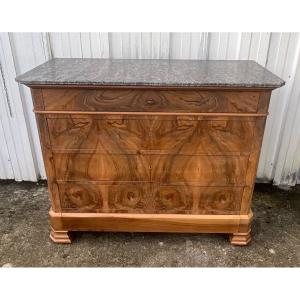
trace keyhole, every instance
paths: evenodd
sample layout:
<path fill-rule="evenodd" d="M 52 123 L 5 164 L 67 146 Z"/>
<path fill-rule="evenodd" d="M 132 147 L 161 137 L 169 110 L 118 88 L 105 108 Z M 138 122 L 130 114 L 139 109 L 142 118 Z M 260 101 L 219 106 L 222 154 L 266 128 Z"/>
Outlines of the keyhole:
<path fill-rule="evenodd" d="M 147 100 L 147 104 L 151 105 L 154 104 L 154 100 L 150 98 L 150 99 Z"/>

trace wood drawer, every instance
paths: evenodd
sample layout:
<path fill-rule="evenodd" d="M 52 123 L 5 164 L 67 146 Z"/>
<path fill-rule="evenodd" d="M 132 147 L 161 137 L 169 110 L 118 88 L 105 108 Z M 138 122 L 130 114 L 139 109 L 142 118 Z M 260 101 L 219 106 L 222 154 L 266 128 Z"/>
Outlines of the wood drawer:
<path fill-rule="evenodd" d="M 224 119 L 220 118 L 210 119 L 209 117 L 197 121 L 186 119 L 180 119 L 175 117 L 173 121 L 161 119 L 154 120 L 149 131 L 150 135 L 150 148 L 162 154 L 199 155 L 234 155 L 249 154 L 251 151 L 254 129 L 254 121 L 244 121 L 243 118 L 234 120 L 229 118 Z"/>
<path fill-rule="evenodd" d="M 58 111 L 88 111 L 111 112 L 170 112 L 174 113 L 183 112 L 199 113 L 203 112 L 236 113 L 252 113 L 257 112 L 259 100 L 259 92 L 240 91 L 214 91 L 192 90 L 162 90 L 140 89 L 65 89 L 42 89 L 45 110 Z"/>
<path fill-rule="evenodd" d="M 65 151 L 94 152 L 112 154 L 135 154 L 139 153 L 150 154 L 158 153 L 163 154 L 202 155 L 210 154 L 237 155 L 250 153 L 253 139 L 254 121 L 239 119 L 221 119 L 219 118 L 198 120 L 192 117 L 182 117 L 174 116 L 166 118 L 160 117 L 149 119 L 145 118 L 141 119 L 130 119 L 125 116 L 117 116 L 111 119 L 103 117 L 91 117 L 79 118 L 71 115 L 63 118 L 48 118 L 48 123 L 51 145 L 54 151 L 67 150 Z"/>
<path fill-rule="evenodd" d="M 167 213 L 213 214 L 221 214 L 226 213 L 232 214 L 239 213 L 243 189 L 244 188 L 214 187 L 198 187 L 187 185 L 183 185 L 179 186 L 175 185 L 157 185 L 153 184 L 152 190 L 153 196 L 154 206 L 156 213 L 162 212 Z"/>
<path fill-rule="evenodd" d="M 94 212 L 105 212 L 142 213 L 146 211 L 146 206 L 149 201 L 149 197 L 151 196 L 150 183 L 135 183 L 129 182 L 125 184 L 82 184 L 75 182 L 77 183 L 63 183 L 59 184 L 59 189 L 61 205 L 63 211 Z"/>
<path fill-rule="evenodd" d="M 114 182 L 127 181 L 148 181 L 160 183 L 172 183 L 183 184 L 190 183 L 201 186 L 221 186 L 232 185 L 243 186 L 245 183 L 245 178 L 248 160 L 248 156 L 212 156 L 164 155 L 126 155 L 82 153 L 57 153 L 53 155 L 57 180 L 68 181 L 72 180 L 91 181 L 110 181 Z"/>
<path fill-rule="evenodd" d="M 108 184 L 88 184 L 66 183 L 64 184 L 59 184 L 59 189 L 61 205 L 63 211 L 85 212 L 122 213 L 157 213 L 162 214 L 166 213 L 191 214 L 222 214 L 224 213 L 235 214 L 239 212 L 243 188 L 213 187 L 192 187 L 194 186 L 159 185 L 147 183 L 142 184 L 134 183 L 130 183 L 114 185 Z"/>
<path fill-rule="evenodd" d="M 104 181 L 150 181 L 150 160 L 148 156 L 138 155 L 111 155 L 88 153 L 90 154 L 76 153 L 58 153 L 53 155 L 53 157 L 56 173 L 57 180 L 71 180 Z"/>
<path fill-rule="evenodd" d="M 189 184 L 199 186 L 224 186 L 228 185 L 245 186 L 245 177 L 247 169 L 248 156 L 195 156 L 173 155 L 151 155 L 151 181 L 160 183 Z"/>

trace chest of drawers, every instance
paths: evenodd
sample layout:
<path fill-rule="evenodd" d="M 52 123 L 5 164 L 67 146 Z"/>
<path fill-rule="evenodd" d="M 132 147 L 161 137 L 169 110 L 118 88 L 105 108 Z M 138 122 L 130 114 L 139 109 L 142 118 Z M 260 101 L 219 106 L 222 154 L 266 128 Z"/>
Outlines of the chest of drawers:
<path fill-rule="evenodd" d="M 69 231 L 187 232 L 194 233 L 209 232 L 229 234 L 231 243 L 237 245 L 249 244 L 252 218 L 251 200 L 271 90 L 282 85 L 283 81 L 254 62 L 248 61 L 184 61 L 77 59 L 54 59 L 21 76 L 16 79 L 31 88 L 47 176 L 51 206 L 51 240 L 60 243 L 70 243 Z"/>

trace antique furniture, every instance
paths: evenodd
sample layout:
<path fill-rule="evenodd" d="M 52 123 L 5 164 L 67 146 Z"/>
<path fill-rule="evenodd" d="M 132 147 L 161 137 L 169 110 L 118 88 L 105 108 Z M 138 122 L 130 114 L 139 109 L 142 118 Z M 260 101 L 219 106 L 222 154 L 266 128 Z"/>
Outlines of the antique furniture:
<path fill-rule="evenodd" d="M 285 84 L 282 80 L 253 61 L 120 60 L 98 59 L 53 59 L 18 77 L 17 81 L 31 88 L 47 176 L 51 205 L 50 215 L 52 227 L 50 237 L 56 243 L 70 243 L 69 231 L 177 232 L 202 233 L 230 233 L 230 242 L 235 245 L 249 244 L 252 218 L 251 200 L 271 91 Z"/>

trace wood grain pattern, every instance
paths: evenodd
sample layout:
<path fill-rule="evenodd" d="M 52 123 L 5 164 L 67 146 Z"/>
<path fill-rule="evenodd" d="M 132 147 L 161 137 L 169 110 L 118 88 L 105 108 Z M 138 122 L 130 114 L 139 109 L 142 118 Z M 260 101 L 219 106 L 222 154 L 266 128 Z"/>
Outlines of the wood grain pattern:
<path fill-rule="evenodd" d="M 230 240 L 233 245 L 247 245 L 251 239 L 251 224 L 252 220 L 251 201 L 267 111 L 271 92 L 267 90 L 208 89 L 172 88 L 95 88 L 54 87 L 33 90 L 34 103 L 48 179 L 51 204 L 51 238 L 54 242 L 69 243 L 68 231 L 75 230 L 173 232 L 217 232 L 232 233 Z"/>
<path fill-rule="evenodd" d="M 51 149 L 46 145 L 49 145 L 49 131 L 48 131 L 46 118 L 42 116 L 36 116 L 36 118 L 39 134 L 40 139 L 42 147 L 41 146 L 42 151 L 45 168 L 47 177 L 48 189 L 49 194 L 51 203 L 53 210 L 57 212 L 61 210 L 59 198 L 58 188 L 56 180 L 56 172 L 55 167 L 53 163 L 53 153 Z"/>
<path fill-rule="evenodd" d="M 267 118 L 258 118 L 255 124 L 254 137 L 254 142 L 252 145 L 252 150 L 248 161 L 246 179 L 246 184 L 247 188 L 245 188 L 243 195 L 242 203 L 241 208 L 241 214 L 246 214 L 250 212 L 251 206 L 252 197 L 254 188 L 256 175 L 259 159 L 265 124 Z"/>
<path fill-rule="evenodd" d="M 260 93 L 259 104 L 258 103 L 258 108 L 257 112 L 260 113 L 267 113 L 268 111 L 270 100 L 271 95 L 271 91 L 264 91 Z"/>
<path fill-rule="evenodd" d="M 56 213 L 50 210 L 51 224 L 55 230 L 60 230 L 62 228 L 67 231 L 109 231 L 132 232 L 172 232 L 203 233 L 237 233 L 241 223 L 246 224 L 247 222 L 251 223 L 252 213 L 245 215 L 195 215 L 173 214 L 144 214 L 90 213 Z"/>
<path fill-rule="evenodd" d="M 146 211 L 147 204 L 151 195 L 150 187 L 150 183 L 142 183 L 106 184 L 82 184 L 75 182 L 77 183 L 62 183 L 59 185 L 62 211 L 93 212 L 99 212 L 112 213 L 116 212 L 121 213 L 142 213 Z"/>
<path fill-rule="evenodd" d="M 253 133 L 254 121 L 234 120 L 229 119 L 225 120 L 221 118 L 213 120 L 208 119 L 200 120 L 192 117 L 182 118 L 174 116 L 166 120 L 164 117 L 158 117 L 151 119 L 142 118 L 138 119 L 131 119 L 126 116 L 119 116 L 115 119 L 97 118 L 75 118 L 70 116 L 66 118 L 49 118 L 48 123 L 51 142 L 54 151 L 61 150 L 71 150 L 81 152 L 88 152 L 89 149 L 95 152 L 111 154 L 136 154 L 141 153 L 148 154 L 155 153 L 193 155 L 218 154 L 238 154 L 249 154 L 251 149 Z"/>
<path fill-rule="evenodd" d="M 243 153 L 246 154 L 250 152 L 251 141 L 253 134 L 253 122 L 240 120 L 223 120 L 222 119 L 209 120 L 209 118 L 197 121 L 193 121 L 188 119 L 175 119 L 171 121 L 166 121 L 160 118 L 152 122 L 149 132 L 150 138 L 150 149 L 158 150 L 162 153 L 173 153 L 185 155 L 213 155 L 220 154 L 224 155 L 229 154 L 235 154 L 239 155 Z"/>
<path fill-rule="evenodd" d="M 247 168 L 248 156 L 194 156 L 172 155 L 151 155 L 151 181 L 155 182 L 188 184 L 187 183 L 203 186 L 221 186 L 232 185 L 243 186 L 245 183 L 245 177 Z"/>
<path fill-rule="evenodd" d="M 57 212 L 61 211 L 59 194 L 57 185 L 56 178 L 55 168 L 53 162 L 53 155 L 52 150 L 50 146 L 50 140 L 46 117 L 42 115 L 36 115 L 37 124 L 41 145 L 41 146 L 47 178 L 49 197 L 50 197 L 51 205 L 53 211 Z M 34 103 L 35 107 L 43 108 L 44 107 L 42 95 L 42 90 L 37 89 L 31 92 L 34 99 Z"/>
<path fill-rule="evenodd" d="M 107 206 L 106 200 L 101 192 L 96 185 L 91 184 L 89 185 L 85 184 L 73 183 L 66 184 L 59 184 L 60 199 L 62 211 L 69 211 L 92 212 L 99 212 L 104 211 Z"/>
<path fill-rule="evenodd" d="M 164 185 L 148 183 L 104 184 L 95 184 L 79 183 L 60 183 L 59 187 L 62 211 L 69 212 L 85 212 L 108 213 L 152 213 L 163 214 L 167 213 L 178 214 L 235 214 L 239 213 L 240 205 L 243 188 L 215 187 L 204 187 L 168 185 Z"/>
<path fill-rule="evenodd" d="M 66 153 L 56 154 L 58 153 L 52 155 L 56 171 L 56 176 L 57 180 L 79 180 L 102 181 L 150 181 L 150 160 L 149 156 L 141 155 L 114 155 L 98 154 Z"/>
<path fill-rule="evenodd" d="M 141 149 L 147 149 L 149 146 L 149 137 L 150 121 L 146 120 L 135 120 L 117 119 L 113 120 L 90 118 L 73 118 L 70 116 L 69 118 L 59 119 L 48 119 L 49 129 L 52 147 L 57 150 L 75 150 L 79 152 L 87 152 L 87 150 L 91 150 L 95 152 L 110 154 L 138 154 Z"/>
<path fill-rule="evenodd" d="M 268 113 L 226 113 L 214 112 L 210 113 L 202 112 L 171 112 L 167 111 L 163 112 L 141 111 L 108 112 L 104 111 L 73 111 L 67 110 L 63 111 L 55 110 L 34 110 L 34 114 L 53 115 L 64 115 L 66 114 L 76 116 L 95 116 L 108 115 L 106 114 L 113 115 L 121 115 L 144 116 L 195 116 L 199 117 L 208 116 L 217 117 L 221 116 L 230 117 L 264 117 L 268 115 Z"/>
<path fill-rule="evenodd" d="M 243 188 L 213 187 L 198 187 L 187 185 L 180 186 L 172 185 L 152 184 L 152 191 L 153 195 L 152 198 L 155 209 L 155 213 L 166 213 L 193 214 L 197 215 L 204 214 L 210 214 L 214 215 L 219 214 L 238 214 L 239 212 L 241 199 Z"/>
<path fill-rule="evenodd" d="M 91 90 L 68 88 L 70 89 L 43 89 L 43 96 L 46 110 L 99 111 L 113 112 L 128 111 L 150 111 L 195 112 L 256 112 L 259 99 L 259 93 L 257 92 L 209 91 L 199 91 L 195 90 L 191 91 L 154 90 L 120 89 L 99 89 Z"/>
<path fill-rule="evenodd" d="M 32 96 L 34 109 L 39 110 L 43 110 L 45 109 L 44 105 L 44 101 L 43 96 L 42 89 L 38 88 L 40 89 L 31 89 L 31 94 Z"/>
<path fill-rule="evenodd" d="M 248 160 L 248 156 L 199 156 L 177 155 L 117 155 L 113 154 L 109 155 L 94 153 L 89 154 L 75 153 L 54 153 L 53 157 L 56 173 L 57 180 L 63 180 L 68 181 L 72 180 L 105 181 L 119 182 L 120 181 L 150 181 L 160 183 L 173 183 L 182 184 L 191 183 L 202 186 L 219 186 L 234 185 L 243 186 L 245 183 L 245 178 Z"/>

